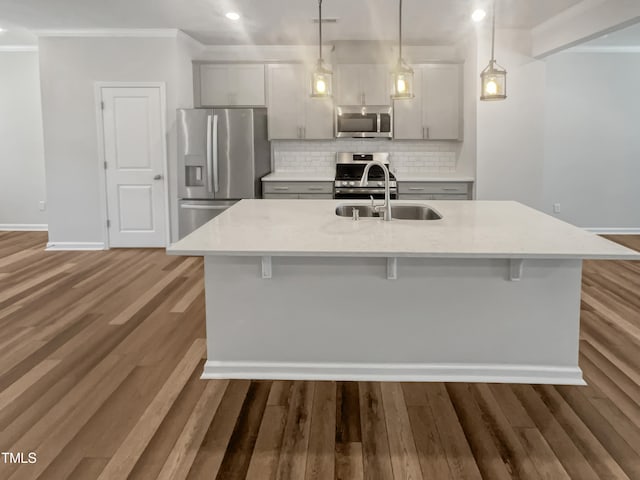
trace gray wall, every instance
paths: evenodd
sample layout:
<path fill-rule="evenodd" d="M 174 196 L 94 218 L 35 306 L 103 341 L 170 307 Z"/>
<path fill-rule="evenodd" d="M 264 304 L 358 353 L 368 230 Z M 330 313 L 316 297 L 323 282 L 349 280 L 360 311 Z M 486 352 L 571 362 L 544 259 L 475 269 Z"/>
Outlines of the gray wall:
<path fill-rule="evenodd" d="M 640 228 L 640 95 L 637 90 L 640 83 L 640 53 L 561 53 L 548 58 L 547 66 L 545 132 L 544 211 L 550 213 L 554 203 L 561 203 L 561 212 L 558 217 L 582 227 L 611 228 Z"/>
<path fill-rule="evenodd" d="M 46 213 L 39 210 L 39 201 L 46 201 L 45 190 L 45 178 L 39 79 L 37 52 L 0 52 L 0 228 L 46 228 Z"/>
<path fill-rule="evenodd" d="M 184 56 L 188 53 L 177 38 L 56 38 L 46 37 L 40 39 L 40 58 L 46 173 L 49 207 L 49 242 L 54 243 L 104 243 L 104 229 L 100 219 L 99 170 L 94 85 L 98 81 L 129 82 L 162 82 L 166 83 L 167 127 L 167 151 L 170 165 L 175 165 L 176 147 L 175 108 L 192 105 L 191 95 L 185 89 L 191 89 Z M 175 169 L 169 169 L 169 185 L 173 184 Z M 172 225 L 176 225 L 174 216 L 176 208 L 172 201 L 171 207 Z M 170 199 L 175 199 L 175 192 L 169 191 Z"/>

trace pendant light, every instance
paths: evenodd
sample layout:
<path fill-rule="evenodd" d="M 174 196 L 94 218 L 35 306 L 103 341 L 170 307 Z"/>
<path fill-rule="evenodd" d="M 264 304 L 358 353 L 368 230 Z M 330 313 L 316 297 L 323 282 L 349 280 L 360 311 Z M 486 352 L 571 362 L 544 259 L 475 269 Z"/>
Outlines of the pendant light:
<path fill-rule="evenodd" d="M 333 73 L 325 65 L 322 56 L 322 0 L 318 0 L 319 12 L 318 25 L 319 23 L 319 56 L 316 67 L 312 75 L 311 97 L 330 97 L 332 94 L 332 79 Z"/>
<path fill-rule="evenodd" d="M 402 57 L 402 0 L 399 0 L 399 52 L 398 61 L 395 68 L 392 72 L 392 78 L 393 82 L 391 98 L 395 100 L 406 99 L 410 99 L 414 97 L 413 90 L 414 71 L 406 63 Z"/>
<path fill-rule="evenodd" d="M 481 95 L 480 100 L 484 101 L 495 100 L 502 100 L 506 99 L 506 77 L 508 72 L 496 62 L 494 53 L 495 47 L 495 0 L 492 7 L 492 31 L 491 54 L 491 59 L 487 67 L 481 72 Z"/>

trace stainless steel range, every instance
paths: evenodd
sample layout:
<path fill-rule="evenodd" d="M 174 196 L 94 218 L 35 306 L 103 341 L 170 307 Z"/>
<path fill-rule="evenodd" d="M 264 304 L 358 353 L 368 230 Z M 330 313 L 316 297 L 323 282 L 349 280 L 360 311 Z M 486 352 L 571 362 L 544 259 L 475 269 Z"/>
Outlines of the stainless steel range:
<path fill-rule="evenodd" d="M 373 160 L 379 160 L 389 168 L 389 153 L 355 153 L 342 152 L 337 153 L 336 174 L 334 185 L 334 198 L 339 199 L 368 199 L 372 197 L 375 199 L 384 199 L 384 172 L 379 166 L 375 165 L 370 169 L 368 176 L 368 186 L 360 186 L 360 181 L 364 172 L 366 165 Z M 390 194 L 392 199 L 397 199 L 397 185 L 395 176 L 390 173 Z"/>

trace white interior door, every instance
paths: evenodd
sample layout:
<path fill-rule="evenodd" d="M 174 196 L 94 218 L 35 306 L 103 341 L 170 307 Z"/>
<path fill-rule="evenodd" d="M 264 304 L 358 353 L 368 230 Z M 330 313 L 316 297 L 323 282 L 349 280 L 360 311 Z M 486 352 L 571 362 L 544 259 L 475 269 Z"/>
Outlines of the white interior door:
<path fill-rule="evenodd" d="M 166 216 L 165 207 L 166 197 L 164 177 L 165 154 L 161 91 L 160 87 L 102 87 L 101 91 L 104 137 L 109 243 L 110 247 L 162 247 L 166 245 Z"/>

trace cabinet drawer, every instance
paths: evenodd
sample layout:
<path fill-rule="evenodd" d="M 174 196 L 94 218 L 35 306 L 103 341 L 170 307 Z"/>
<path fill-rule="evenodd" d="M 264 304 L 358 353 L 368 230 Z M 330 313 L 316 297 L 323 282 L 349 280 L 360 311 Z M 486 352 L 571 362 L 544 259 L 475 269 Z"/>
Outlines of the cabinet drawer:
<path fill-rule="evenodd" d="M 431 196 L 433 200 L 468 200 L 469 198 L 468 194 L 433 194 L 435 195 L 431 195 Z"/>
<path fill-rule="evenodd" d="M 264 199 L 297 199 L 299 198 L 299 194 L 295 193 L 264 193 L 262 197 Z"/>
<path fill-rule="evenodd" d="M 333 199 L 333 193 L 329 194 L 323 194 L 309 193 L 307 194 L 299 194 L 299 199 Z"/>
<path fill-rule="evenodd" d="M 468 194 L 469 188 L 468 183 L 460 182 L 399 182 L 398 185 L 399 194 L 464 194 Z"/>
<path fill-rule="evenodd" d="M 433 199 L 433 195 L 429 194 L 408 194 L 402 193 L 398 195 L 398 199 L 401 200 L 412 200 L 416 201 L 423 200 L 431 200 Z"/>
<path fill-rule="evenodd" d="M 263 193 L 272 193 L 281 194 L 285 193 L 308 194 L 333 194 L 333 182 L 263 182 Z"/>

